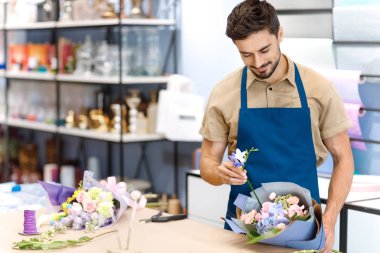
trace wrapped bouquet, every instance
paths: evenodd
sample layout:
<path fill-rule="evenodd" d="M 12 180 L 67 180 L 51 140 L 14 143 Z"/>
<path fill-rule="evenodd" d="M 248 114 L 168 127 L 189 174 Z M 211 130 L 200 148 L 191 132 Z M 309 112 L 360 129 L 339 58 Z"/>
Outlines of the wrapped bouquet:
<path fill-rule="evenodd" d="M 127 190 L 126 184 L 122 182 L 117 184 L 115 177 L 109 177 L 107 181 L 103 181 L 99 182 L 94 179 L 90 171 L 85 171 L 82 184 L 76 189 L 53 183 L 39 182 L 47 192 L 52 205 L 58 207 L 59 212 L 55 213 L 44 218 L 39 222 L 42 223 L 48 219 L 53 226 L 58 229 L 69 228 L 76 230 L 84 229 L 87 231 L 94 231 L 101 227 L 114 223 L 120 218 L 125 211 L 128 205 L 132 205 L 134 202 L 130 200 L 129 194 Z M 145 206 L 146 198 L 141 198 L 139 205 Z"/>
<path fill-rule="evenodd" d="M 312 198 L 309 190 L 291 182 L 279 182 L 263 183 L 261 188 L 254 189 L 250 181 L 246 180 L 251 190 L 251 197 L 239 194 L 233 204 L 237 207 L 237 218 L 225 219 L 232 230 L 236 233 L 243 233 L 247 234 L 250 243 L 255 243 L 259 242 L 279 246 L 308 250 L 317 250 L 323 248 L 325 241 L 325 236 L 322 224 L 322 213 L 321 206 Z M 252 151 L 258 151 L 258 149 L 253 148 L 242 152 L 238 148 L 229 158 L 235 166 L 245 170 L 245 163 Z"/>
<path fill-rule="evenodd" d="M 287 182 L 273 182 L 271 183 L 263 183 L 261 188 L 255 189 L 256 197 L 252 192 L 250 197 L 239 194 L 234 203 L 238 208 L 237 218 L 227 219 L 226 221 L 234 232 L 239 233 L 246 233 L 249 239 L 249 243 L 255 243 L 259 242 L 268 244 L 301 249 L 320 249 L 323 247 L 325 238 L 322 223 L 322 212 L 319 204 L 312 200 L 310 191 L 296 184 Z M 263 202 L 261 208 L 256 196 Z"/>

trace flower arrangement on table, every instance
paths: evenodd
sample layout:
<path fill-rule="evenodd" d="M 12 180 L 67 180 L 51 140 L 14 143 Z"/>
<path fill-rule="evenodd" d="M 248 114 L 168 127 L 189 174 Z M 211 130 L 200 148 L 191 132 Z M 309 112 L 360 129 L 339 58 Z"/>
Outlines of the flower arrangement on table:
<path fill-rule="evenodd" d="M 323 247 L 325 239 L 322 223 L 322 215 L 321 206 L 312 198 L 309 190 L 290 182 L 280 182 L 262 183 L 262 187 L 253 190 L 251 182 L 247 180 L 251 190 L 251 196 L 246 196 L 240 193 L 234 202 L 237 207 L 237 218 L 226 219 L 226 221 L 235 233 L 245 233 L 248 237 L 248 243 L 255 243 L 259 242 L 267 244 L 307 250 L 302 252 L 316 252 Z M 235 166 L 245 169 L 245 163 L 248 159 L 250 152 L 259 150 L 253 148 L 242 152 L 238 149 L 228 157 Z"/>
<path fill-rule="evenodd" d="M 60 212 L 54 213 L 47 215 L 41 215 L 38 222 L 40 225 L 49 221 L 52 227 L 38 237 L 31 238 L 30 240 L 24 240 L 14 243 L 14 249 L 33 249 L 41 250 L 64 248 L 79 245 L 87 242 L 99 236 L 118 231 L 112 230 L 104 232 L 95 236 L 83 236 L 76 240 L 69 240 L 63 241 L 54 239 L 55 234 L 64 232 L 68 229 L 79 230 L 83 230 L 86 232 L 95 232 L 100 228 L 117 222 L 126 210 L 129 205 L 135 210 L 146 206 L 147 199 L 137 191 L 134 191 L 130 194 L 127 190 L 127 186 L 124 182 L 116 183 L 115 177 L 110 177 L 105 181 L 98 182 L 93 177 L 93 173 L 89 171 L 85 171 L 82 182 L 77 189 L 54 183 L 39 182 L 46 191 L 53 207 L 58 208 Z M 132 197 L 138 193 L 139 198 Z"/>
<path fill-rule="evenodd" d="M 125 211 L 128 205 L 127 201 L 129 194 L 127 191 L 126 184 L 123 182 L 116 184 L 116 179 L 113 177 L 109 177 L 107 182 L 103 181 L 99 182 L 94 179 L 91 172 L 85 170 L 83 181 L 77 189 L 71 189 L 72 193 L 71 195 L 69 190 L 65 190 L 67 198 L 59 198 L 61 201 L 56 201 L 58 195 L 65 191 L 60 190 L 63 186 L 44 182 L 40 182 L 47 192 L 53 205 L 59 205 L 60 212 L 52 214 L 50 224 L 58 229 L 66 228 L 70 228 L 74 230 L 79 230 L 84 229 L 87 231 L 95 231 L 101 227 L 111 224 L 117 221 Z"/>
<path fill-rule="evenodd" d="M 115 218 L 115 214 L 118 210 L 118 201 L 113 197 L 112 193 L 97 187 L 93 187 L 87 190 L 80 186 L 76 191 L 75 189 L 73 196 L 67 199 L 68 200 L 61 205 L 62 212 L 54 216 L 52 223 L 52 225 L 59 227 L 65 226 L 74 230 L 79 230 L 84 228 L 88 231 L 95 231 L 99 228 L 112 223 Z"/>

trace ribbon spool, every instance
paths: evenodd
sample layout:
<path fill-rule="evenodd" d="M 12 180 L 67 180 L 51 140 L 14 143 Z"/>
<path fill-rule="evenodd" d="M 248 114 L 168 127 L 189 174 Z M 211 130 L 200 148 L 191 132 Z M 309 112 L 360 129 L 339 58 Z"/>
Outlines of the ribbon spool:
<path fill-rule="evenodd" d="M 24 228 L 23 232 L 21 232 L 18 234 L 25 235 L 37 235 L 40 233 L 37 231 L 36 220 L 36 211 L 34 210 L 24 210 L 24 222 L 23 224 Z"/>

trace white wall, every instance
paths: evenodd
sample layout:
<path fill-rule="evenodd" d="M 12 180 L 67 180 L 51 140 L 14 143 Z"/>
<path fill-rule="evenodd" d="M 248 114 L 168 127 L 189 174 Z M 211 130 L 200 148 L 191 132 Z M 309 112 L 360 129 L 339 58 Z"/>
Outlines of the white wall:
<path fill-rule="evenodd" d="M 182 0 L 181 4 L 180 37 L 179 60 L 179 72 L 193 80 L 198 90 L 198 93 L 207 99 L 211 90 L 216 83 L 229 73 L 243 65 L 237 50 L 233 43 L 225 34 L 227 16 L 231 11 L 235 5 L 242 1 L 238 0 L 231 0 L 227 1 L 213 0 L 202 1 L 200 0 Z"/>

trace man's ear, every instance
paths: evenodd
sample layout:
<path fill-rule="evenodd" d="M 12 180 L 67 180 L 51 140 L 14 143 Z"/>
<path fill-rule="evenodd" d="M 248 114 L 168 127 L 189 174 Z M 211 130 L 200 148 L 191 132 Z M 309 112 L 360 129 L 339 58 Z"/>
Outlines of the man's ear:
<path fill-rule="evenodd" d="M 279 42 L 282 42 L 284 37 L 284 31 L 282 26 L 279 27 L 278 36 L 277 37 Z"/>

